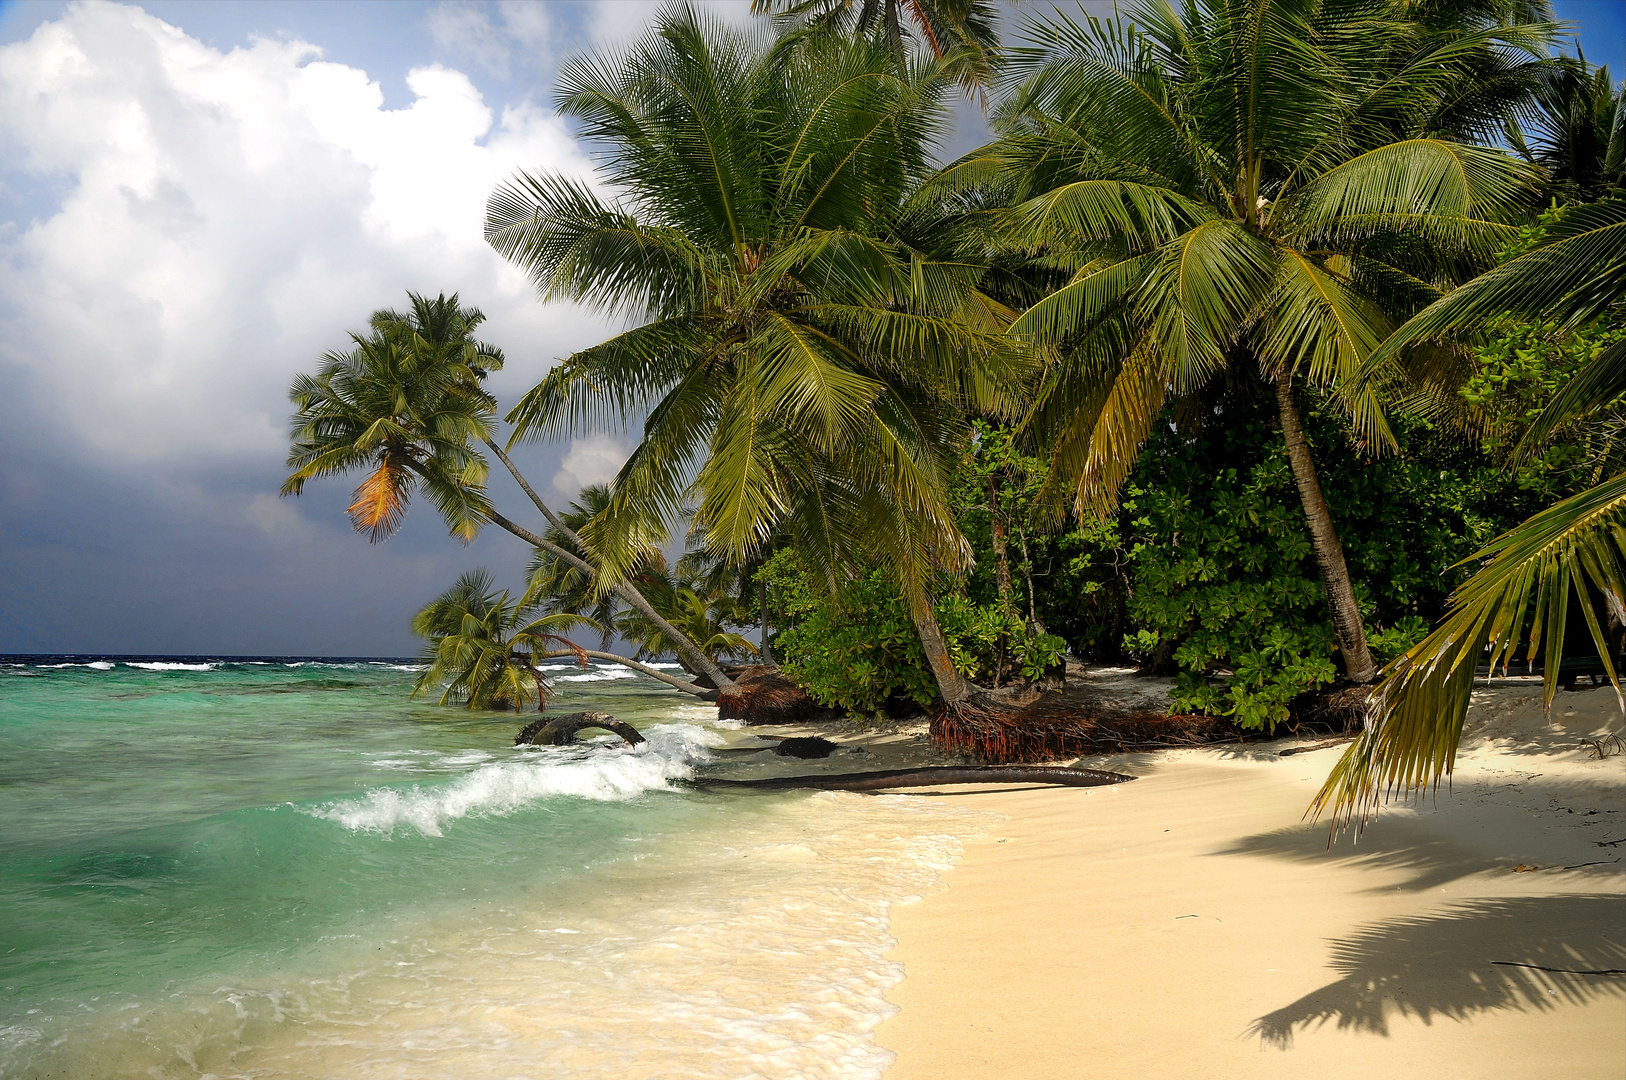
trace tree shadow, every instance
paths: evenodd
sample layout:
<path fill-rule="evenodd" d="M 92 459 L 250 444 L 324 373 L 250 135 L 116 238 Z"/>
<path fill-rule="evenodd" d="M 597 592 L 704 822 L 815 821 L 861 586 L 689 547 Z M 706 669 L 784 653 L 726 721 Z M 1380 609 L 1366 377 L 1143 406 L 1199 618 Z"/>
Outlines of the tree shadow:
<path fill-rule="evenodd" d="M 1608 893 L 1553 897 L 1482 899 L 1461 904 L 1441 914 L 1391 921 L 1364 928 L 1346 941 L 1333 943 L 1331 965 L 1343 978 L 1255 1020 L 1245 1035 L 1282 1049 L 1290 1049 L 1296 1032 L 1335 1023 L 1338 1029 L 1387 1036 L 1392 1018 L 1415 1019 L 1429 1025 L 1438 1017 L 1461 1022 L 1493 1009 L 1543 1013 L 1564 1004 L 1579 1005 L 1605 997 L 1626 997 L 1626 898 Z"/>
<path fill-rule="evenodd" d="M 1422 801 L 1403 804 L 1421 811 L 1417 816 L 1388 813 L 1371 822 L 1362 834 L 1333 837 L 1326 823 L 1296 825 L 1241 838 L 1214 855 L 1263 855 L 1305 862 L 1404 872 L 1411 876 L 1397 882 L 1386 876 L 1369 891 L 1426 891 L 1484 871 L 1510 869 L 1510 858 L 1442 832 L 1430 815 L 1437 812 L 1471 816 L 1483 804 L 1467 791 L 1433 793 Z M 1527 780 L 1503 786 L 1519 795 L 1520 813 L 1567 829 L 1565 836 L 1542 842 L 1546 856 L 1537 853 L 1543 871 L 1563 870 L 1584 874 L 1611 874 L 1620 871 L 1626 845 L 1614 846 L 1626 833 L 1626 812 L 1616 808 L 1621 800 L 1617 787 L 1589 782 L 1532 782 Z"/>

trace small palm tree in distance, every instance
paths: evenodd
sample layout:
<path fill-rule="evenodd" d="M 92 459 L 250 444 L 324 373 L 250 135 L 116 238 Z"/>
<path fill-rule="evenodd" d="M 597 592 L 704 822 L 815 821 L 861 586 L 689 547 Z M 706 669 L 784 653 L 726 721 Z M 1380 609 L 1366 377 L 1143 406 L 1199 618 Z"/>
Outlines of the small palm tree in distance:
<path fill-rule="evenodd" d="M 539 614 L 538 598 L 533 589 L 514 599 L 507 590 L 497 591 L 491 573 L 483 568 L 467 572 L 413 617 L 412 630 L 427 641 L 420 658 L 427 666 L 416 681 L 413 696 L 442 686 L 440 704 L 461 698 L 469 709 L 520 711 L 534 700 L 538 713 L 544 709 L 550 684 L 537 664 L 549 659 L 570 655 L 585 669 L 588 654 L 560 633 L 581 626 L 595 628 L 591 620 L 568 613 Z"/>

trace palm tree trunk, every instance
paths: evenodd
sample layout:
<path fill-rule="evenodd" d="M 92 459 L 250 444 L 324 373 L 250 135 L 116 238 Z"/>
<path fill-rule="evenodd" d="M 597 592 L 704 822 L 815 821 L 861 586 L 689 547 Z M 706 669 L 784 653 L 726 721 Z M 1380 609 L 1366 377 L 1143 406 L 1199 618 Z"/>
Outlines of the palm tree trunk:
<path fill-rule="evenodd" d="M 1006 528 L 1000 500 L 998 477 L 996 472 L 988 477 L 988 489 L 992 542 L 996 566 L 996 582 L 1003 609 L 1008 613 L 1014 609 L 1012 578 L 1010 566 Z"/>
<path fill-rule="evenodd" d="M 715 701 L 718 695 L 717 691 L 702 687 L 630 658 L 604 651 L 585 649 L 581 651 L 588 657 L 617 663 L 661 681 L 679 690 L 709 701 Z M 563 651 L 538 654 L 545 659 L 565 658 L 570 659 L 576 658 L 576 652 Z"/>
<path fill-rule="evenodd" d="M 758 579 L 759 593 L 760 633 L 761 638 L 760 659 L 763 664 L 771 666 L 775 664 L 769 641 L 769 613 L 767 583 L 765 579 Z"/>
<path fill-rule="evenodd" d="M 937 683 L 940 695 L 945 704 L 952 707 L 962 704 L 970 698 L 972 688 L 954 666 L 930 603 L 924 595 L 914 595 L 912 590 L 908 600 L 911 616 L 921 640 L 924 651 Z"/>
<path fill-rule="evenodd" d="M 1276 380 L 1276 389 L 1281 423 L 1289 458 L 1311 534 L 1312 543 L 1327 594 L 1335 632 L 1343 655 L 1346 675 L 1355 684 L 1368 684 L 1375 678 L 1376 670 L 1367 642 L 1363 623 L 1353 591 L 1344 554 L 1321 489 L 1294 398 L 1290 375 L 1284 374 Z"/>
<path fill-rule="evenodd" d="M 610 586 L 613 592 L 657 626 L 673 643 L 687 665 L 706 676 L 721 690 L 733 686 L 733 681 L 685 635 L 657 613 L 644 596 L 633 586 L 624 582 L 615 582 Z M 539 497 L 507 455 L 494 441 L 488 439 L 484 442 L 502 462 L 519 485 L 547 520 L 581 550 L 588 550 L 578 535 L 566 525 Z M 596 577 L 596 571 L 586 562 L 573 554 L 526 531 L 521 537 L 570 563 L 591 577 Z M 517 527 L 493 512 L 492 521 L 511 532 Z"/>

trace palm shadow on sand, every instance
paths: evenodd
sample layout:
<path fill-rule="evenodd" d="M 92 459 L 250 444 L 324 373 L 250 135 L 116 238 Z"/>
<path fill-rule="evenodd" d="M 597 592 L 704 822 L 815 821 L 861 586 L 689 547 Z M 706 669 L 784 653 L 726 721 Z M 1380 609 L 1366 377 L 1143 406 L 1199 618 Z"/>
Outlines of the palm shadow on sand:
<path fill-rule="evenodd" d="M 1290 1048 L 1298 1031 L 1335 1024 L 1338 1029 L 1387 1036 L 1391 1020 L 1398 1017 L 1430 1024 L 1437 1018 L 1463 1021 L 1492 1010 L 1549 1011 L 1563 1004 L 1579 1005 L 1604 997 L 1626 997 L 1626 897 L 1608 893 L 1550 897 L 1485 899 L 1462 903 L 1440 914 L 1374 924 L 1333 945 L 1330 966 L 1343 974 L 1340 979 L 1256 1020 L 1245 1033 L 1281 1050 Z"/>
<path fill-rule="evenodd" d="M 1211 854 L 1267 856 L 1322 866 L 1344 865 L 1380 872 L 1369 892 L 1386 892 L 1398 888 L 1408 892 L 1426 892 L 1479 873 L 1508 870 L 1516 860 L 1473 847 L 1442 834 L 1427 817 L 1437 809 L 1460 815 L 1474 813 L 1483 800 L 1466 790 L 1457 794 L 1446 793 L 1412 804 L 1424 812 L 1418 816 L 1387 813 L 1374 820 L 1362 835 L 1331 837 L 1326 822 L 1295 825 L 1241 838 Z M 1521 814 L 1534 823 L 1554 825 L 1564 830 L 1548 839 L 1530 840 L 1540 849 L 1525 857 L 1549 870 L 1561 870 L 1604 878 L 1617 874 L 1626 864 L 1626 815 L 1616 786 L 1590 781 L 1551 782 L 1522 780 L 1487 790 L 1493 797 L 1517 790 Z"/>

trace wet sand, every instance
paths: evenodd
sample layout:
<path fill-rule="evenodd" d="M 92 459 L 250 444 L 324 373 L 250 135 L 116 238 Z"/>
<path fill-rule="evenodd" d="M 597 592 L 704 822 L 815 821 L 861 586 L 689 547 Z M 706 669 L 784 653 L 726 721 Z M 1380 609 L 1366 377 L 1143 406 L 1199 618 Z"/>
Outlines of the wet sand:
<path fill-rule="evenodd" d="M 1390 1076 L 1609 1078 L 1626 1076 L 1626 976 L 1583 973 L 1626 969 L 1626 761 L 1626 754 L 1597 759 L 1582 739 L 1623 730 L 1613 690 L 1561 694 L 1550 722 L 1534 685 L 1513 681 L 1477 693 L 1451 791 L 1416 808 L 1388 807 L 1353 846 L 1346 836 L 1329 850 L 1327 828 L 1300 819 L 1342 747 L 1280 757 L 1290 742 L 1102 758 L 1080 763 L 1137 773 L 1137 782 L 1100 789 L 948 789 L 920 796 L 1007 815 L 985 838 L 971 841 L 941 890 L 891 913 L 905 980 L 888 995 L 902 1010 L 877 1030 L 880 1043 L 898 1054 L 887 1080 L 1096 1077 L 1328 1078 L 1375 1067 Z"/>

